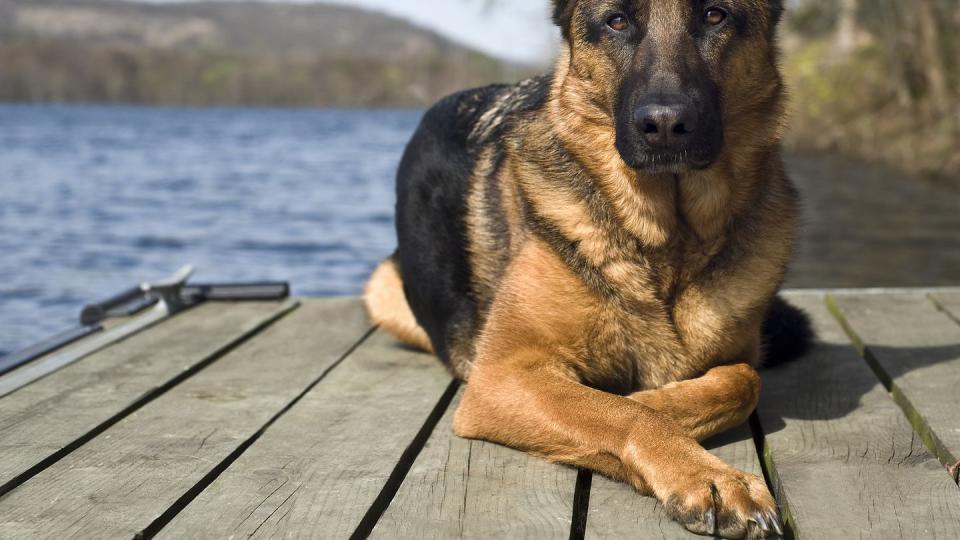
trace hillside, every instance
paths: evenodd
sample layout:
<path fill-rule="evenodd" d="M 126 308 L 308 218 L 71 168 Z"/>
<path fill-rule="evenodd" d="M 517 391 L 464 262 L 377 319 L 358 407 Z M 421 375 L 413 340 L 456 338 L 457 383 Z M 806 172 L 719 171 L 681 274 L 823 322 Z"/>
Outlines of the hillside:
<path fill-rule="evenodd" d="M 373 12 L 343 6 L 242 2 L 201 2 L 181 4 L 144 4 L 115 0 L 0 0 L 0 100 L 36 102 L 118 102 L 164 104 L 257 104 L 329 106 L 422 105 L 459 88 L 521 77 L 521 69 L 460 46 L 404 21 Z"/>

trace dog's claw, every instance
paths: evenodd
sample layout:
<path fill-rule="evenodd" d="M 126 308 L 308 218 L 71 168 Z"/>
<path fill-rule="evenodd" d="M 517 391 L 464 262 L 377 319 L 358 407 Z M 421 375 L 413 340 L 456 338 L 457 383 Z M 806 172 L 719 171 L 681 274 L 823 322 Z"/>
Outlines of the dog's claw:
<path fill-rule="evenodd" d="M 774 537 L 779 524 L 775 501 L 761 478 L 727 468 L 714 471 L 701 486 L 682 490 L 683 496 L 678 494 L 665 498 L 663 504 L 667 514 L 695 534 L 735 539 L 758 539 Z"/>
<path fill-rule="evenodd" d="M 784 528 L 782 523 L 782 519 L 777 515 L 770 515 L 770 523 L 772 524 L 773 528 L 777 535 L 781 537 L 784 536 Z"/>
<path fill-rule="evenodd" d="M 717 535 L 717 522 L 716 513 L 714 508 L 710 508 L 710 509 L 706 511 L 704 518 L 709 527 L 709 535 Z"/>
<path fill-rule="evenodd" d="M 959 461 L 948 469 L 949 472 L 954 481 L 960 484 L 960 461 Z"/>
<path fill-rule="evenodd" d="M 767 520 L 762 512 L 756 512 L 754 515 L 753 520 L 758 526 L 762 532 L 766 532 L 769 530 L 769 526 Z"/>
<path fill-rule="evenodd" d="M 777 514 L 768 512 L 761 512 L 757 511 L 752 517 L 748 525 L 748 538 L 760 538 L 783 537 L 783 529 L 780 518 Z"/>

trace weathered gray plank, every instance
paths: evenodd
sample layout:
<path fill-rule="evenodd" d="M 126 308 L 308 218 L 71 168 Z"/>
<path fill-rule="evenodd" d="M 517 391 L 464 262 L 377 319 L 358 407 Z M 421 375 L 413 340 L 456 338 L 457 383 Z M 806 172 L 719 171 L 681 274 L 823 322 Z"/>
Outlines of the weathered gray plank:
<path fill-rule="evenodd" d="M 410 471 L 392 503 L 373 531 L 372 538 L 444 539 L 449 538 L 567 538 L 570 534 L 577 475 L 575 470 L 553 464 L 498 445 L 458 438 L 452 433 L 452 420 L 456 406 L 455 402 L 448 410 Z"/>
<path fill-rule="evenodd" d="M 236 304 L 210 303 L 181 314 L 153 328 L 86 358 L 0 400 L 0 494 L 12 487 L 26 474 L 46 460 L 53 459 L 80 439 L 122 414 L 137 403 L 184 373 L 242 341 L 293 308 L 293 303 L 270 303 Z"/>
<path fill-rule="evenodd" d="M 440 404 L 449 402 L 452 378 L 434 357 L 400 348 L 385 333 L 379 331 L 262 436 L 254 445 L 159 534 L 164 538 L 274 537 L 345 538 L 353 534 L 385 486 L 403 454 Z"/>
<path fill-rule="evenodd" d="M 591 539 L 617 538 L 670 539 L 684 539 L 689 540 L 701 537 L 688 532 L 665 514 L 661 505 L 653 498 L 642 497 L 629 486 L 595 475 L 591 490 L 586 538 Z M 726 462 L 746 472 L 759 475 L 763 473 L 750 427 L 743 426 L 725 435 L 707 442 L 706 447 Z"/>
<path fill-rule="evenodd" d="M 0 500 L 0 538 L 74 537 L 89 538 L 129 537 L 152 528 L 187 493 L 258 435 L 268 422 L 297 399 L 370 329 L 360 304 L 352 299 L 320 303 L 309 302 L 247 343 L 120 422 Z M 229 311 L 209 315 L 227 316 Z"/>
<path fill-rule="evenodd" d="M 896 400 L 907 413 L 914 427 L 945 466 L 953 466 L 960 458 L 960 423 L 957 418 L 960 407 L 960 325 L 921 293 L 878 296 L 836 296 L 833 300 L 856 339 L 874 368 L 882 373 Z"/>
<path fill-rule="evenodd" d="M 955 538 L 960 534 L 960 493 L 934 457 L 926 450 L 900 409 L 893 403 L 882 384 L 858 355 L 838 323 L 831 317 L 820 297 L 798 295 L 790 300 L 812 314 L 820 342 L 807 359 L 764 373 L 764 389 L 758 414 L 765 434 L 765 459 L 780 502 L 787 507 L 789 521 L 800 539 L 832 538 Z"/>

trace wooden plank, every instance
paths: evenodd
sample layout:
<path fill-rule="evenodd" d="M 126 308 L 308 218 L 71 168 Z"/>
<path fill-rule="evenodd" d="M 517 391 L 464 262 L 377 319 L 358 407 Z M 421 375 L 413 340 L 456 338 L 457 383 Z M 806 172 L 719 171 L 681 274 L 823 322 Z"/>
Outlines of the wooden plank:
<path fill-rule="evenodd" d="M 4 493 L 46 464 L 57 459 L 94 433 L 105 428 L 162 391 L 169 385 L 255 333 L 293 308 L 296 304 L 271 302 L 235 304 L 210 303 L 178 315 L 150 330 L 127 339 L 20 390 L 0 400 L 0 494 Z"/>
<path fill-rule="evenodd" d="M 400 348 L 389 335 L 377 332 L 271 428 L 159 534 L 160 538 L 260 538 L 292 536 L 307 538 L 347 538 L 356 531 L 384 491 L 396 469 L 413 462 L 413 456 L 452 397 L 453 380 L 435 357 Z"/>
<path fill-rule="evenodd" d="M 104 538 L 129 537 L 146 532 L 147 536 L 247 446 L 274 419 L 298 399 L 351 349 L 370 330 L 361 305 L 353 299 L 307 304 L 234 351 L 123 420 L 0 500 L 0 538 L 36 538 L 61 537 Z"/>
<path fill-rule="evenodd" d="M 957 417 L 960 412 L 960 325 L 922 294 L 903 294 L 877 297 L 835 296 L 833 301 L 865 356 L 884 380 L 897 402 L 906 412 L 914 427 L 945 466 L 953 466 L 960 458 L 960 424 Z"/>
<path fill-rule="evenodd" d="M 594 474 L 591 489 L 586 535 L 587 539 L 622 538 L 667 539 L 690 539 L 703 538 L 689 532 L 666 515 L 661 505 L 653 498 L 642 497 L 631 487 Z M 708 449 L 726 462 L 746 472 L 762 476 L 763 472 L 750 428 L 746 425 L 706 443 Z"/>
<path fill-rule="evenodd" d="M 498 445 L 458 438 L 452 432 L 453 415 L 456 407 L 456 401 L 447 412 L 406 477 L 398 493 L 372 533 L 371 538 L 443 539 L 448 538 L 568 538 L 570 533 L 577 476 L 576 470 L 550 463 Z"/>
<path fill-rule="evenodd" d="M 765 461 L 780 502 L 785 508 L 788 522 L 799 538 L 955 538 L 960 536 L 960 493 L 934 457 L 926 449 L 907 420 L 864 361 L 857 354 L 844 332 L 827 310 L 821 298 L 810 296 L 791 297 L 790 301 L 811 313 L 820 342 L 808 357 L 793 363 L 764 373 L 764 389 L 758 414 L 765 437 Z"/>

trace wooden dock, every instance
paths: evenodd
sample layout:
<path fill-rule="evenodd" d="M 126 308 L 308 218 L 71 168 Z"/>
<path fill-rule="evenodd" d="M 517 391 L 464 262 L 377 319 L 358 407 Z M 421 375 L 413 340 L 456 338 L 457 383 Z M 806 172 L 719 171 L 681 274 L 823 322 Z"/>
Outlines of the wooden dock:
<path fill-rule="evenodd" d="M 0 538 L 388 538 L 695 538 L 670 521 L 655 502 L 603 478 L 537 460 L 498 446 L 454 438 L 450 419 L 461 390 L 434 358 L 401 348 L 367 322 L 359 300 L 300 300 L 272 303 L 207 303 L 189 310 L 0 399 Z M 960 290 L 792 292 L 788 298 L 813 316 L 821 342 L 807 359 L 764 373 L 764 396 L 752 423 L 708 445 L 713 452 L 742 469 L 767 476 L 781 504 L 793 536 L 804 539 L 895 538 L 960 538 L 960 489 L 948 469 L 960 459 Z"/>

